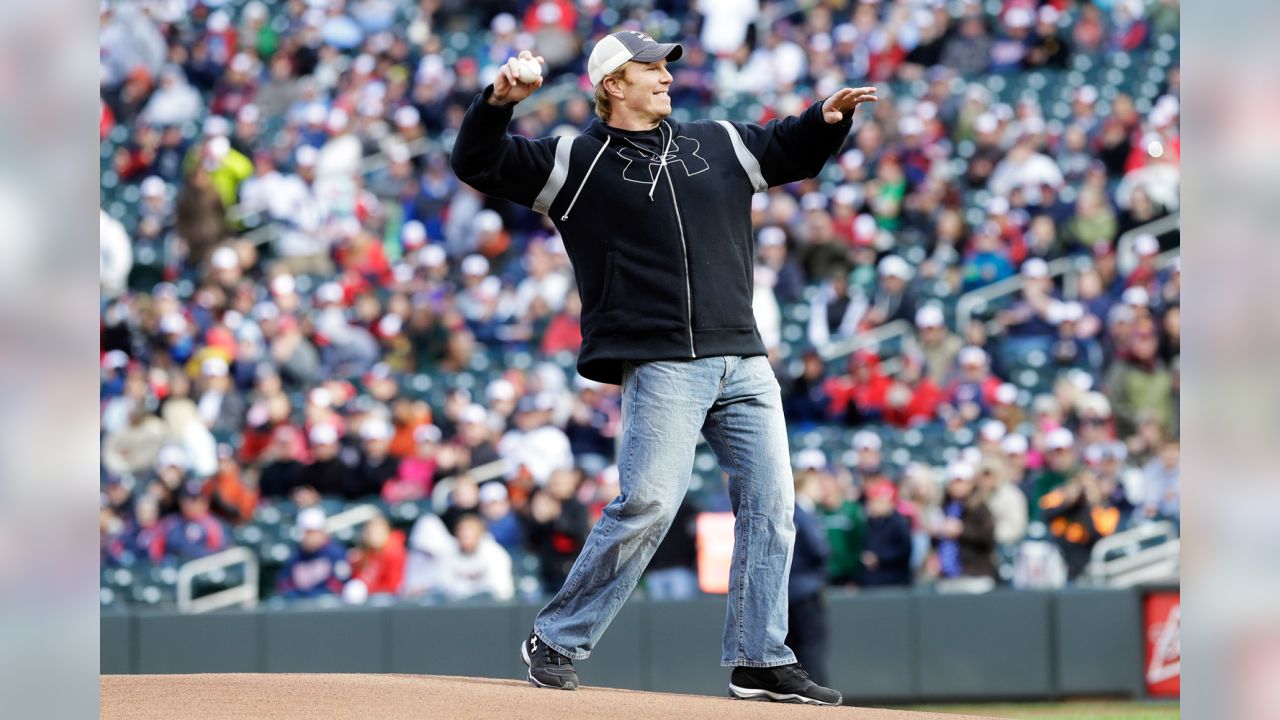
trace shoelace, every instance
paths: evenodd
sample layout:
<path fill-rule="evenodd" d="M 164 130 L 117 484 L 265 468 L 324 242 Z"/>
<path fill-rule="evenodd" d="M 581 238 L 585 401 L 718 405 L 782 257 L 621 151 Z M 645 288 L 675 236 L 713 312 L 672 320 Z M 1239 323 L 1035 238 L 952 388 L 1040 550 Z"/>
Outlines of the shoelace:
<path fill-rule="evenodd" d="M 811 679 L 803 668 L 798 663 L 786 666 L 785 665 L 785 670 L 803 682 L 811 682 Z"/>

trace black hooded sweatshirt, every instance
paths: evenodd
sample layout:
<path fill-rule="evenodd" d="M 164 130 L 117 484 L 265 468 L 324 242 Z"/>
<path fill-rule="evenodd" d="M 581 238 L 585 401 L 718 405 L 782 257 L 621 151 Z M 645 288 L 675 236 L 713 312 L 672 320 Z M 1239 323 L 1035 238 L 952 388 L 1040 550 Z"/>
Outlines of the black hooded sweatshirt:
<path fill-rule="evenodd" d="M 486 194 L 504 198 L 548 215 L 561 235 L 571 261 L 583 307 L 579 374 L 602 383 L 619 384 L 625 361 L 671 360 L 724 355 L 753 356 L 766 354 L 752 313 L 754 243 L 749 204 L 752 193 L 817 175 L 830 157 L 840 150 L 851 126 L 852 111 L 839 123 L 827 124 L 818 101 L 798 115 L 760 125 L 714 121 L 679 123 L 667 118 L 651 131 L 621 131 L 595 119 L 580 136 L 530 139 L 508 134 L 513 105 L 499 107 L 488 104 L 492 84 L 475 99 L 465 115 L 450 157 L 457 178 Z"/>

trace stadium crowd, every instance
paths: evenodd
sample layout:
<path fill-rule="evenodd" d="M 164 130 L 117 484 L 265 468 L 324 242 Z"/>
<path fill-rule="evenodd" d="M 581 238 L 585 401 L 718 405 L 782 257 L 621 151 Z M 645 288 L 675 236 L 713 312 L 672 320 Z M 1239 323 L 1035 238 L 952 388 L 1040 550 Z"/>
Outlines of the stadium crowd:
<path fill-rule="evenodd" d="M 479 194 L 453 178 L 446 158 L 464 110 L 507 58 L 526 48 L 546 58 L 546 86 L 523 104 L 512 130 L 530 136 L 578 132 L 593 116 L 584 63 L 594 38 L 626 26 L 685 44 L 671 93 L 678 121 L 720 116 L 760 123 L 793 113 L 845 84 L 877 84 L 882 101 L 857 117 L 845 147 L 818 178 L 755 195 L 757 320 L 783 389 L 795 458 L 798 513 L 820 530 L 797 548 L 792 595 L 827 586 L 1033 584 L 1023 549 L 1052 542 L 1070 579 L 1083 573 L 1096 540 L 1141 522 L 1178 521 L 1179 272 L 1176 234 L 1143 229 L 1178 209 L 1178 0 L 778 1 L 356 0 L 104 0 L 101 4 L 101 547 L 104 568 L 172 565 L 243 543 L 267 551 L 246 529 L 278 524 L 287 547 L 271 593 L 284 597 L 507 598 L 558 589 L 602 506 L 618 493 L 613 451 L 620 413 L 618 389 L 574 374 L 580 304 L 566 253 L 544 216 Z M 696 513 L 728 508 L 715 473 L 687 501 L 645 580 L 650 596 L 678 598 L 696 593 Z M 383 509 L 345 543 L 329 531 L 330 516 L 364 501 Z M 1017 291 L 964 311 L 961 296 L 1004 283 Z"/>

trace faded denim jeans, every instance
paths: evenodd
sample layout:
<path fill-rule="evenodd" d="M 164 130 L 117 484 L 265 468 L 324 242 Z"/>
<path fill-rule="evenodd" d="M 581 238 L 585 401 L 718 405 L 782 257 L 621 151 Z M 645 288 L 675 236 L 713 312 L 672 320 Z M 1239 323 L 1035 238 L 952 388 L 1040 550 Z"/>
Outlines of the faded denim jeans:
<path fill-rule="evenodd" d="M 784 643 L 788 630 L 788 585 L 794 538 L 794 494 L 787 436 L 777 381 L 765 357 L 716 356 L 691 360 L 628 363 L 622 382 L 622 434 L 618 460 L 621 494 L 606 506 L 562 588 L 538 614 L 533 630 L 544 643 L 574 660 L 586 659 L 630 594 L 672 522 L 690 483 L 699 431 L 703 433 L 729 477 L 729 494 L 735 517 L 735 539 L 720 665 L 768 667 L 794 663 L 795 655 Z"/>

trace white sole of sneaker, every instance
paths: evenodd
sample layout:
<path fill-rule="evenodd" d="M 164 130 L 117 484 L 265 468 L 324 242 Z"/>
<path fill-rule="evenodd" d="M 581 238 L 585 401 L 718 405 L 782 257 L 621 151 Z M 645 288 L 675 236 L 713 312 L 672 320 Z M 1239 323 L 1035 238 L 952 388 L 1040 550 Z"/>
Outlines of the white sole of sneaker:
<path fill-rule="evenodd" d="M 780 694 L 761 689 L 744 688 L 731 684 L 729 685 L 731 693 L 736 699 L 806 704 L 824 706 L 839 706 L 842 702 L 842 697 L 838 698 L 833 704 L 795 694 Z"/>
<path fill-rule="evenodd" d="M 521 642 L 521 657 L 524 663 L 529 669 L 527 672 L 527 679 L 532 686 L 539 688 L 563 690 L 567 690 L 572 691 L 576 690 L 576 685 L 572 683 L 562 686 L 555 686 L 542 683 L 533 677 L 531 667 L 531 660 L 528 654 L 527 643 Z"/>

